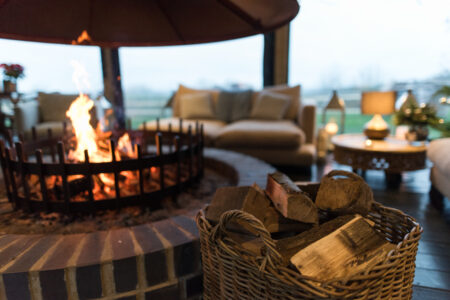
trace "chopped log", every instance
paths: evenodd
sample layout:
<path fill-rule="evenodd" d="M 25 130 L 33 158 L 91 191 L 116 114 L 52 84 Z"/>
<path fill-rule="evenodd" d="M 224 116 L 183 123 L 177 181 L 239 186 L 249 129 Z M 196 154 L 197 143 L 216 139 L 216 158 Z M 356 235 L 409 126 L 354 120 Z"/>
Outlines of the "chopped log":
<path fill-rule="evenodd" d="M 317 201 L 315 200 L 319 189 L 320 187 L 320 183 L 318 182 L 295 182 L 295 183 L 299 189 L 307 194 L 313 202 Z"/>
<path fill-rule="evenodd" d="M 217 223 L 223 213 L 229 210 L 238 209 L 250 213 L 258 219 L 263 221 L 266 210 L 270 207 L 270 201 L 267 200 L 265 196 L 260 193 L 255 189 L 249 186 L 244 187 L 225 187 L 217 189 L 217 190 L 210 204 L 207 208 L 205 214 L 206 218 L 210 221 Z"/>
<path fill-rule="evenodd" d="M 253 186 L 239 187 L 225 187 L 217 190 L 210 205 L 206 209 L 205 215 L 208 220 L 213 223 L 217 223 L 223 213 L 229 210 L 238 209 L 251 214 L 261 221 L 269 232 L 273 233 L 290 231 L 296 233 L 304 231 L 310 228 L 311 225 L 284 218 L 273 206 L 271 201 L 260 187 L 255 184 Z M 231 229 L 239 231 L 243 229 L 237 226 L 232 226 Z"/>
<path fill-rule="evenodd" d="M 318 223 L 318 212 L 317 208 L 307 194 L 303 192 L 285 175 L 279 172 L 274 172 L 276 173 L 268 174 L 267 180 L 266 192 L 274 204 L 276 208 L 284 217 L 307 223 Z"/>
<path fill-rule="evenodd" d="M 263 189 L 255 183 L 252 186 L 253 188 L 266 198 L 266 200 L 270 205 L 266 210 L 264 217 L 263 222 L 266 228 L 270 233 L 287 232 L 297 233 L 305 231 L 311 229 L 312 225 L 308 223 L 298 222 L 298 221 L 286 218 L 275 208 L 270 200 L 266 195 Z"/>
<path fill-rule="evenodd" d="M 338 278 L 345 279 L 377 264 L 385 259 L 387 254 L 396 247 L 381 236 L 376 230 L 372 228 L 368 221 L 360 215 L 357 215 L 348 222 L 324 237 L 297 252 L 290 260 L 302 275 L 310 276 L 322 280 L 330 280 Z"/>
<path fill-rule="evenodd" d="M 344 216 L 339 216 L 334 219 L 322 224 L 318 226 L 315 226 L 309 230 L 296 235 L 291 237 L 281 239 L 277 241 L 276 247 L 282 256 L 284 265 L 288 265 L 292 256 L 302 249 L 313 243 L 326 236 L 335 230 L 348 222 L 354 218 L 354 215 L 346 215 Z"/>
<path fill-rule="evenodd" d="M 373 195 L 372 191 L 365 181 L 361 177 L 354 173 L 340 170 L 334 170 L 323 177 L 316 198 L 316 204 L 318 208 L 338 214 L 353 214 L 357 213 L 365 216 L 370 210 L 373 202 Z"/>

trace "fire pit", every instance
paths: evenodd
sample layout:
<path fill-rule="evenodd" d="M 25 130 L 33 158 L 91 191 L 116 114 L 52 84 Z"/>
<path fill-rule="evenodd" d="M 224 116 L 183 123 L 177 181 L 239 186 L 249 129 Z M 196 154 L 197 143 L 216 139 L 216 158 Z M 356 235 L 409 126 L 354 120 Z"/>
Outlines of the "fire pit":
<path fill-rule="evenodd" d="M 66 114 L 71 118 L 75 134 L 54 138 L 50 131 L 47 137 L 39 139 L 33 133 L 33 139 L 27 142 L 23 140 L 7 147 L 0 142 L 0 160 L 4 175 L 8 199 L 14 204 L 14 208 L 30 212 L 40 211 L 69 213 L 85 213 L 108 209 L 119 209 L 126 206 L 140 205 L 155 208 L 160 207 L 160 200 L 166 197 L 174 196 L 199 179 L 203 173 L 203 127 L 197 123 L 194 130 L 189 125 L 187 133 L 183 133 L 183 122 L 180 118 L 179 132 L 161 132 L 158 127 L 156 131 L 138 130 L 105 132 L 94 130 L 90 123 L 91 100 L 86 95 L 81 95 L 72 104 Z"/>

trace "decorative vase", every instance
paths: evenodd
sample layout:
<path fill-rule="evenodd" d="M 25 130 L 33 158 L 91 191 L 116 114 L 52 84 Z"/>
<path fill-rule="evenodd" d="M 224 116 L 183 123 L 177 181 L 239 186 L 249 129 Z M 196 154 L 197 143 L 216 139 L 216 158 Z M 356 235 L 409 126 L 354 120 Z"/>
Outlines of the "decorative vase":
<path fill-rule="evenodd" d="M 407 133 L 405 135 L 407 140 L 411 142 L 416 141 L 423 141 L 427 140 L 429 132 L 427 125 L 412 125 L 409 129 Z"/>
<path fill-rule="evenodd" d="M 17 91 L 17 83 L 9 80 L 4 80 L 3 82 L 4 92 L 7 93 L 12 93 Z"/>

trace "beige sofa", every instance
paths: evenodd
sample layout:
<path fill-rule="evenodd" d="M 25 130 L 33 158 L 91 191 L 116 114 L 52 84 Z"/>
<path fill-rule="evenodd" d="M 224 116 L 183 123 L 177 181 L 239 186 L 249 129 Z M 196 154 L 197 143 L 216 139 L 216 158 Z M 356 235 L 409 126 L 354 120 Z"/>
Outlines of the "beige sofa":
<path fill-rule="evenodd" d="M 311 166 L 315 161 L 316 156 L 315 137 L 315 129 L 316 117 L 315 106 L 309 105 L 301 105 L 300 86 L 291 87 L 283 86 L 268 87 L 262 91 L 251 93 L 251 111 L 258 99 L 262 93 L 273 93 L 286 95 L 290 100 L 286 113 L 281 120 L 270 120 L 247 117 L 233 122 L 227 123 L 215 117 L 204 119 L 197 119 L 204 125 L 205 139 L 207 146 L 231 150 L 247 154 L 261 159 L 271 164 L 279 166 Z M 170 123 L 173 130 L 178 130 L 179 119 L 182 115 L 180 104 L 183 95 L 198 93 L 210 93 L 216 115 L 220 90 L 196 90 L 181 85 L 173 98 L 172 105 L 173 117 L 160 120 L 160 128 L 166 131 Z M 195 119 L 183 119 L 183 130 L 187 130 L 188 125 L 195 126 Z M 156 121 L 150 121 L 145 123 L 146 128 L 156 130 Z"/>
<path fill-rule="evenodd" d="M 39 93 L 37 99 L 19 103 L 14 109 L 14 118 L 15 130 L 19 133 L 23 133 L 29 137 L 33 126 L 35 127 L 38 135 L 39 136 L 47 135 L 48 129 L 51 129 L 54 136 L 58 136 L 62 135 L 63 129 L 63 122 L 67 121 L 66 112 L 70 106 L 70 105 L 79 95 L 65 95 L 57 93 Z M 69 121 L 66 125 L 70 126 Z"/>
<path fill-rule="evenodd" d="M 432 185 L 430 191 L 430 199 L 433 204 L 439 208 L 443 208 L 443 198 L 446 197 L 450 200 L 450 157 L 449 153 L 450 145 L 450 138 L 443 138 L 441 139 L 433 140 L 430 144 L 427 151 L 427 155 L 429 159 L 433 164 L 430 173 L 430 178 Z"/>

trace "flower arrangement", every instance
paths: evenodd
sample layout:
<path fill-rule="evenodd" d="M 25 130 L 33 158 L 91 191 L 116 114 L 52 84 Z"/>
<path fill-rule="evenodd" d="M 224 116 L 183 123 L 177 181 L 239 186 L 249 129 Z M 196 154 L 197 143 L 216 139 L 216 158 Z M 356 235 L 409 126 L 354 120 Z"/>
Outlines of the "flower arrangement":
<path fill-rule="evenodd" d="M 25 76 L 24 73 L 24 67 L 18 64 L 0 64 L 0 68 L 1 68 L 5 69 L 3 71 L 4 77 L 8 80 L 15 82 L 18 78 L 22 78 Z"/>
<path fill-rule="evenodd" d="M 442 122 L 440 118 L 437 117 L 435 107 L 429 104 L 423 104 L 419 106 L 413 103 L 412 103 L 405 108 L 405 109 L 397 111 L 394 116 L 393 121 L 395 125 L 399 125 L 422 126 L 439 124 L 439 122 Z"/>
<path fill-rule="evenodd" d="M 411 104 L 403 110 L 399 110 L 394 114 L 393 121 L 395 125 L 407 125 L 413 128 L 429 126 L 441 132 L 441 134 L 444 138 L 450 136 L 450 122 L 446 122 L 441 118 L 437 117 L 437 112 L 435 107 L 429 104 L 423 104 L 419 106 L 415 104 Z"/>

